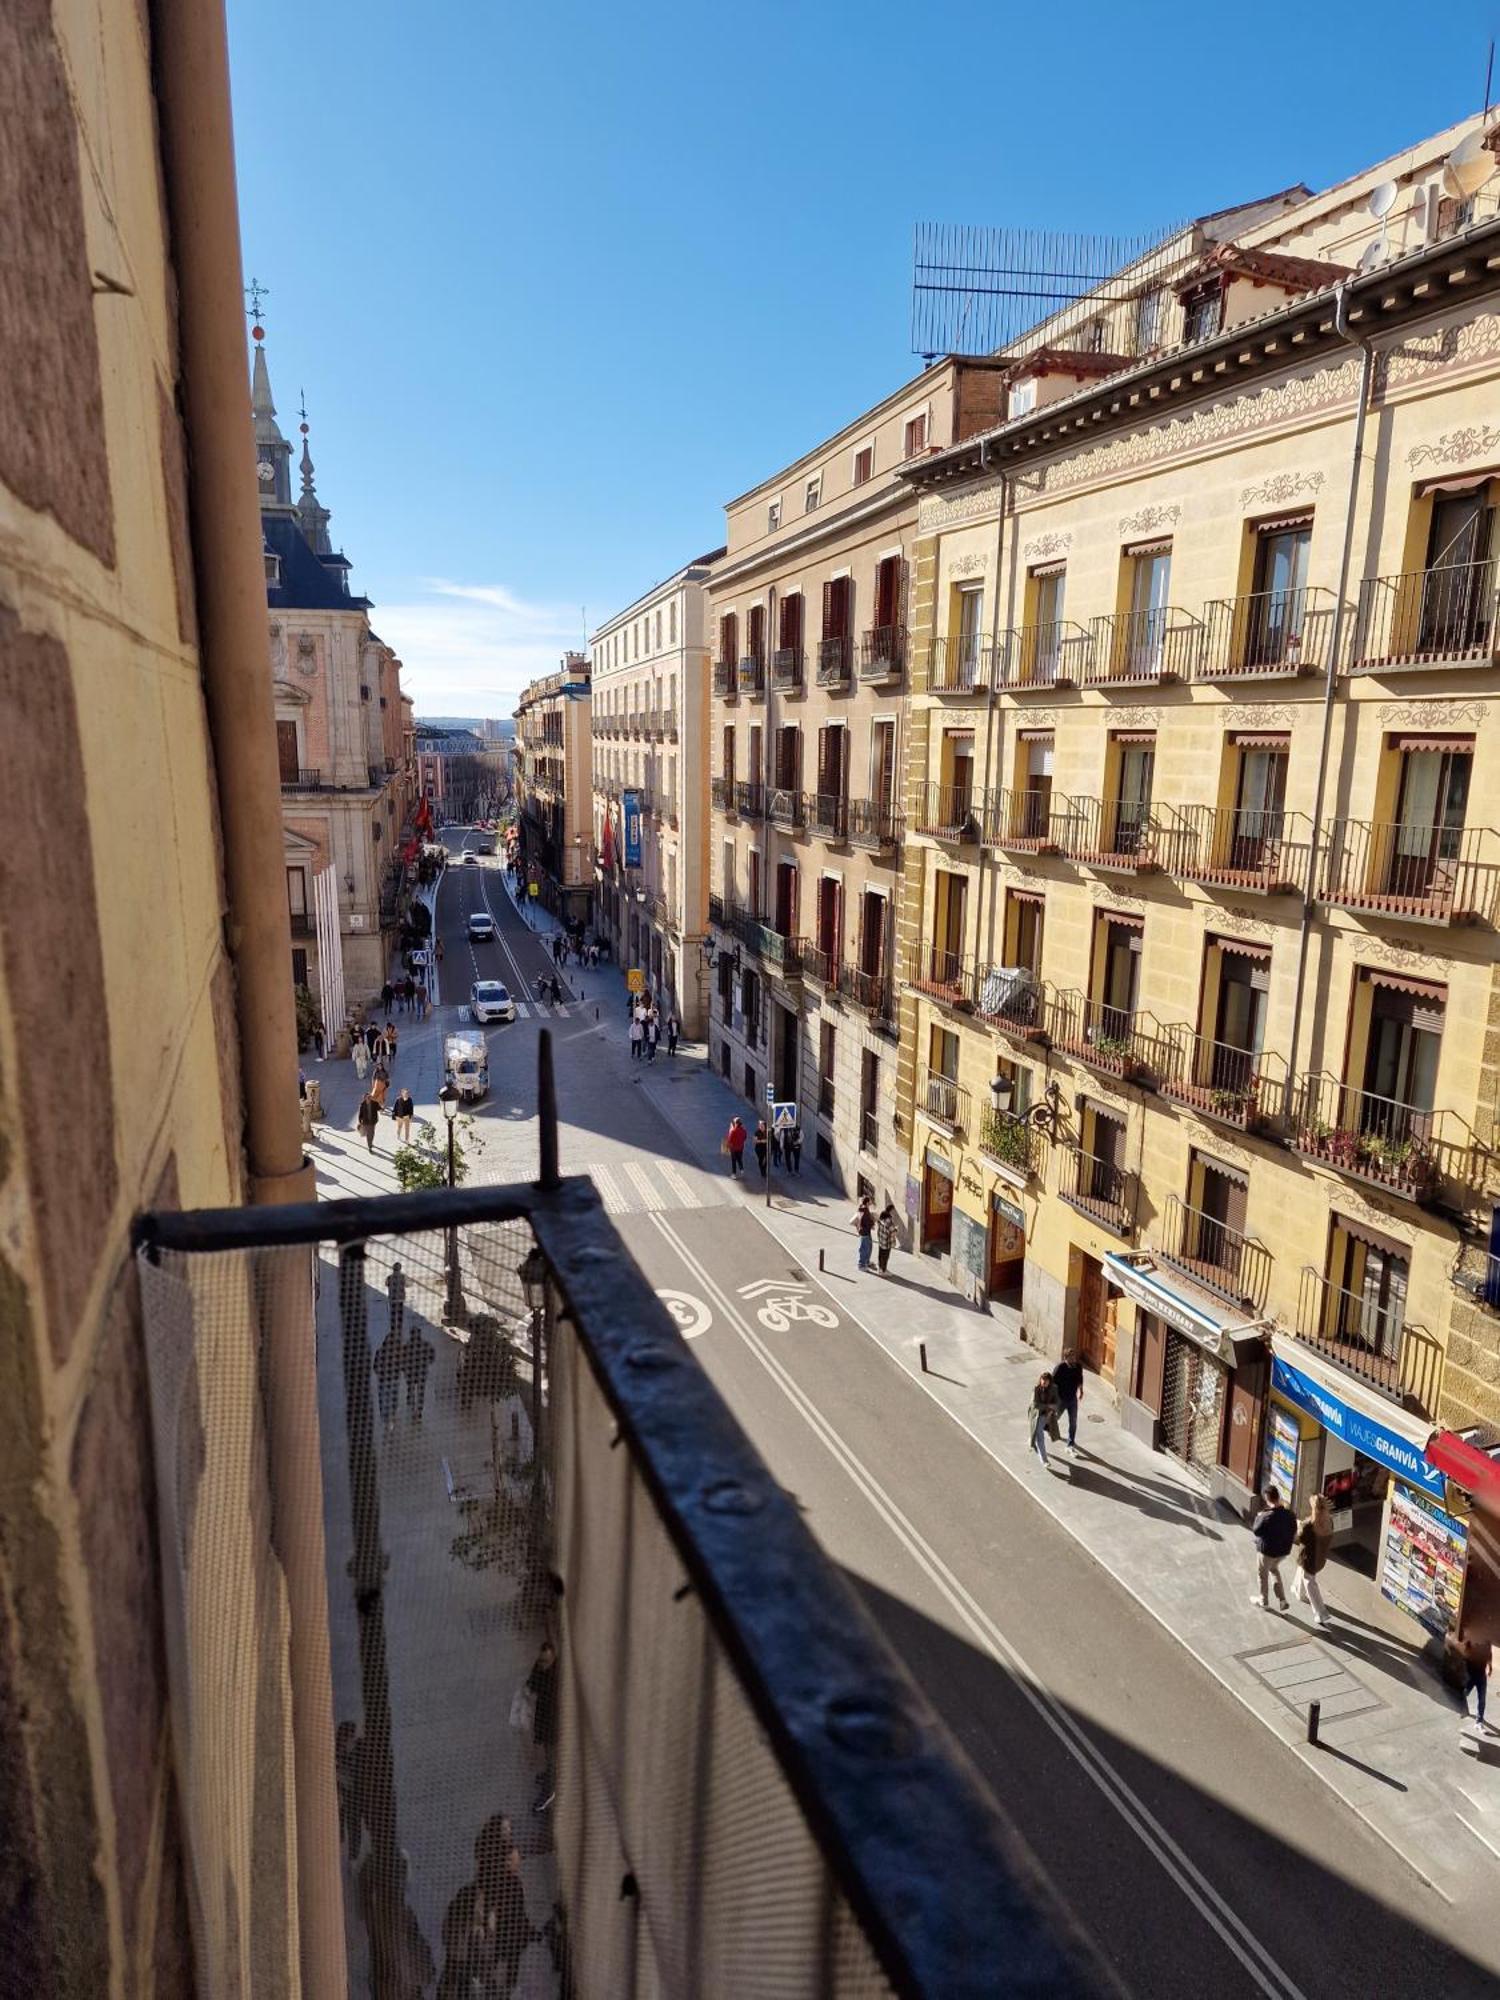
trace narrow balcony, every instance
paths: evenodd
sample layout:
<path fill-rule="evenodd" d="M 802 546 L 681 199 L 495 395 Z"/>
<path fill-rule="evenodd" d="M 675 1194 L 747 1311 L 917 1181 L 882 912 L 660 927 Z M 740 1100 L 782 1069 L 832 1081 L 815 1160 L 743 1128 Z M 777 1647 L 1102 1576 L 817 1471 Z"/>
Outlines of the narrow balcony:
<path fill-rule="evenodd" d="M 774 825 L 790 830 L 801 830 L 805 825 L 804 795 L 797 790 L 787 787 L 776 787 L 771 789 L 767 796 L 766 816 Z"/>
<path fill-rule="evenodd" d="M 1437 1407 L 1443 1364 L 1443 1349 L 1423 1328 L 1405 1323 L 1403 1304 L 1385 1292 L 1354 1292 L 1338 1286 L 1311 1267 L 1304 1267 L 1300 1282 L 1296 1338 L 1350 1374 L 1380 1390 L 1398 1404 L 1434 1414 Z"/>
<path fill-rule="evenodd" d="M 1295 677 L 1327 668 L 1337 602 L 1332 592 L 1318 586 L 1295 589 L 1263 591 L 1208 602 L 1204 607 L 1203 644 L 1193 677 L 1201 683 Z"/>
<path fill-rule="evenodd" d="M 862 682 L 889 683 L 900 678 L 905 668 L 907 629 L 899 624 L 869 628 L 863 635 L 860 650 L 860 675 Z"/>
<path fill-rule="evenodd" d="M 879 1152 L 879 1122 L 877 1113 L 868 1109 L 862 1111 L 860 1125 L 860 1147 L 862 1151 L 874 1155 Z"/>
<path fill-rule="evenodd" d="M 1052 1047 L 1104 1074 L 1147 1087 L 1152 1086 L 1166 1059 L 1158 1022 L 1150 1014 L 1109 1005 L 1076 989 L 1053 990 L 1047 1011 L 1046 1026 Z"/>
<path fill-rule="evenodd" d="M 1173 813 L 1154 810 L 1149 803 L 1131 799 L 1103 799 L 1077 795 L 1069 800 L 1071 812 L 1064 851 L 1069 858 L 1101 871 L 1134 874 L 1161 872 L 1180 875 L 1193 847 L 1189 831 Z"/>
<path fill-rule="evenodd" d="M 846 818 L 847 830 L 846 837 L 850 845 L 878 851 L 898 846 L 903 839 L 905 815 L 883 800 L 849 800 Z"/>
<path fill-rule="evenodd" d="M 1004 687 L 1013 694 L 1076 687 L 1090 675 L 1094 650 L 1094 636 L 1083 626 L 1067 619 L 1007 629 L 998 639 L 999 659 Z"/>
<path fill-rule="evenodd" d="M 975 1013 L 986 1023 L 1017 1042 L 1046 1044 L 1047 992 L 1042 982 L 1026 967 L 992 966 L 981 969 L 975 983 Z"/>
<path fill-rule="evenodd" d="M 979 837 L 979 821 L 983 808 L 983 796 L 968 785 L 947 785 L 929 784 L 925 789 L 914 830 L 920 835 L 948 843 L 975 842 Z"/>
<path fill-rule="evenodd" d="M 931 1121 L 954 1135 L 962 1134 L 969 1127 L 969 1092 L 953 1078 L 926 1070 L 920 1080 L 917 1098 L 917 1109 Z"/>
<path fill-rule="evenodd" d="M 1241 807 L 1192 806 L 1174 809 L 1188 836 L 1184 861 L 1178 872 L 1193 882 L 1242 894 L 1273 896 L 1307 893 L 1313 837 L 1310 818 L 1302 813 Z"/>
<path fill-rule="evenodd" d="M 802 969 L 804 978 L 826 989 L 837 990 L 839 968 L 836 956 L 815 943 L 809 943 L 802 953 Z"/>
<path fill-rule="evenodd" d="M 827 688 L 848 688 L 851 683 L 853 642 L 850 636 L 824 637 L 819 641 L 817 660 L 817 685 Z"/>
<path fill-rule="evenodd" d="M 661 732 L 666 739 L 676 741 L 679 735 L 678 718 L 677 710 L 673 707 L 666 707 L 661 713 Z"/>
<path fill-rule="evenodd" d="M 907 948 L 905 955 L 905 983 L 910 987 L 942 1003 L 964 1011 L 973 1011 L 973 963 L 971 959 L 933 944 L 923 944 Z"/>
<path fill-rule="evenodd" d="M 737 810 L 735 795 L 737 789 L 733 781 L 722 777 L 712 777 L 710 781 L 711 807 L 715 810 L 733 817 Z"/>
<path fill-rule="evenodd" d="M 1448 565 L 1416 572 L 1365 579 L 1361 586 L 1358 621 L 1349 673 L 1388 673 L 1449 668 L 1494 667 L 1500 659 L 1500 622 L 1497 618 L 1497 589 L 1500 567 L 1493 558 L 1482 562 Z"/>
<path fill-rule="evenodd" d="M 1215 1295 L 1248 1311 L 1262 1306 L 1267 1294 L 1272 1257 L 1264 1246 L 1209 1214 L 1169 1194 L 1163 1206 L 1156 1254 L 1161 1260 Z"/>
<path fill-rule="evenodd" d="M 1134 1231 L 1138 1196 L 1138 1175 L 1076 1147 L 1062 1152 L 1058 1192 L 1064 1202 L 1120 1237 L 1128 1236 Z"/>
<path fill-rule="evenodd" d="M 712 692 L 716 698 L 733 701 L 737 696 L 737 687 L 735 667 L 733 661 L 719 660 L 714 663 L 712 674 Z"/>
<path fill-rule="evenodd" d="M 1022 790 L 1002 789 L 988 795 L 983 828 L 983 843 L 1013 852 L 1042 856 L 1059 856 L 1067 852 L 1080 818 L 1074 800 L 1047 790 Z"/>
<path fill-rule="evenodd" d="M 1244 1132 L 1266 1131 L 1278 1126 L 1282 1118 L 1286 1073 L 1285 1059 L 1278 1055 L 1248 1049 L 1195 1032 L 1188 1024 L 1173 1024 L 1162 1029 L 1163 1065 L 1156 1079 L 1161 1095 L 1198 1113 L 1202 1117 Z"/>
<path fill-rule="evenodd" d="M 660 740 L 663 733 L 661 711 L 657 709 L 651 709 L 645 712 L 644 722 L 646 735 L 650 738 Z"/>
<path fill-rule="evenodd" d="M 737 684 L 740 692 L 760 696 L 765 690 L 765 661 L 762 654 L 746 654 L 738 661 Z"/>
<path fill-rule="evenodd" d="M 1023 1184 L 1037 1169 L 1041 1136 L 1027 1119 L 1013 1112 L 986 1108 L 981 1113 L 977 1148 L 1009 1179 Z"/>
<path fill-rule="evenodd" d="M 1487 1156 L 1472 1130 L 1451 1110 L 1424 1107 L 1378 1094 L 1323 1072 L 1298 1076 L 1292 1094 L 1291 1142 L 1295 1150 L 1350 1177 L 1424 1206 L 1472 1198 L 1482 1187 Z"/>
<path fill-rule="evenodd" d="M 885 973 L 868 971 L 857 965 L 846 963 L 839 968 L 838 989 L 843 998 L 879 1022 L 889 1022 L 892 1018 L 892 1001 L 891 984 Z"/>
<path fill-rule="evenodd" d="M 987 637 L 972 634 L 936 639 L 929 685 L 933 691 L 946 694 L 967 695 L 986 694 L 993 683 L 994 659 L 993 642 Z"/>
<path fill-rule="evenodd" d="M 772 654 L 772 685 L 777 692 L 787 695 L 801 695 L 804 691 L 804 653 L 801 647 L 789 648 L 779 648 Z"/>
<path fill-rule="evenodd" d="M 831 1118 L 834 1112 L 835 1096 L 835 1079 L 829 1075 L 820 1075 L 817 1080 L 817 1112 L 820 1117 Z"/>
<path fill-rule="evenodd" d="M 708 900 L 708 916 L 710 925 L 724 927 L 725 923 L 725 904 L 722 895 L 711 891 Z"/>
<path fill-rule="evenodd" d="M 741 818 L 764 818 L 765 804 L 764 787 L 757 781 L 737 781 L 734 787 L 735 811 Z"/>
<path fill-rule="evenodd" d="M 1362 913 L 1440 927 L 1464 923 L 1495 924 L 1500 883 L 1500 852 L 1493 829 L 1334 819 L 1328 823 L 1319 891 L 1321 901 Z"/>
<path fill-rule="evenodd" d="M 282 791 L 315 791 L 323 788 L 323 774 L 320 768 L 300 768 L 293 773 L 283 771 L 280 782 Z"/>
<path fill-rule="evenodd" d="M 310 913 L 293 913 L 290 917 L 290 934 L 293 939 L 310 939 L 316 936 L 315 921 Z"/>
<path fill-rule="evenodd" d="M 1158 685 L 1191 679 L 1201 654 L 1204 626 L 1177 607 L 1165 606 L 1156 609 L 1126 612 L 1094 619 L 1095 648 L 1089 664 L 1082 677 L 1083 685 Z"/>
<path fill-rule="evenodd" d="M 847 839 L 849 801 L 842 793 L 835 791 L 817 791 L 805 795 L 803 802 L 805 823 L 812 833 L 826 839 L 842 843 Z"/>

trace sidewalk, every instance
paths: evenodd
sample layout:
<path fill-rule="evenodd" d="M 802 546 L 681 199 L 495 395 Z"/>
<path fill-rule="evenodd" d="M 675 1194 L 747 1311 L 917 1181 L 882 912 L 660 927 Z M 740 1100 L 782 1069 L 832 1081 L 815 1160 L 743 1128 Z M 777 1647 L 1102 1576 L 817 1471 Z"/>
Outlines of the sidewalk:
<path fill-rule="evenodd" d="M 1250 1605 L 1255 1555 L 1247 1528 L 1229 1510 L 1218 1507 L 1171 1456 L 1153 1451 L 1118 1427 L 1112 1390 L 1090 1377 L 1082 1406 L 1078 1455 L 1057 1452 L 1045 1471 L 1028 1449 L 1025 1410 L 1040 1357 L 1021 1337 L 1019 1312 L 976 1308 L 951 1289 L 933 1260 L 896 1250 L 887 1276 L 856 1274 L 851 1198 L 836 1190 L 806 1151 L 800 1180 L 774 1171 L 770 1209 L 752 1159 L 736 1190 L 807 1273 L 820 1276 L 840 1309 L 870 1336 L 1139 1603 L 1433 1886 L 1456 1903 L 1492 1894 L 1500 1855 L 1500 1736 L 1461 1738 L 1456 1700 L 1421 1654 L 1413 1623 L 1383 1600 L 1373 1582 L 1335 1562 L 1320 1577 L 1334 1623 L 1321 1633 L 1300 1605 L 1286 1616 Z M 759 1113 L 709 1068 L 704 1044 L 684 1044 L 677 1057 L 639 1067 L 641 1086 L 706 1170 L 724 1172 L 719 1141 L 736 1112 L 752 1126 Z M 600 1033 L 627 1047 L 624 971 L 613 964 L 589 971 L 589 999 L 601 1002 Z M 1322 1700 L 1321 1748 L 1306 1743 L 1306 1703 Z M 559 926 L 534 910 L 533 927 L 544 937 Z"/>

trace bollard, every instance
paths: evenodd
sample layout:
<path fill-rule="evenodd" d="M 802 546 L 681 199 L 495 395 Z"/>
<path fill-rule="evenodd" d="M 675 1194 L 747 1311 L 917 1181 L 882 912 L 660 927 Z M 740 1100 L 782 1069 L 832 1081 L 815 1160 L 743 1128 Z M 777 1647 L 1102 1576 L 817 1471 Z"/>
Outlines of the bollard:
<path fill-rule="evenodd" d="M 919 1342 L 919 1355 L 921 1372 L 930 1372 L 928 1368 L 927 1349 L 925 1342 Z"/>
<path fill-rule="evenodd" d="M 825 1260 L 825 1249 L 820 1246 L 818 1254 L 818 1266 L 820 1273 L 824 1273 L 826 1269 Z"/>
<path fill-rule="evenodd" d="M 1314 1700 L 1309 1703 L 1307 1725 L 1307 1742 L 1316 1745 L 1319 1740 L 1319 1722 L 1321 1707 L 1321 1700 Z"/>

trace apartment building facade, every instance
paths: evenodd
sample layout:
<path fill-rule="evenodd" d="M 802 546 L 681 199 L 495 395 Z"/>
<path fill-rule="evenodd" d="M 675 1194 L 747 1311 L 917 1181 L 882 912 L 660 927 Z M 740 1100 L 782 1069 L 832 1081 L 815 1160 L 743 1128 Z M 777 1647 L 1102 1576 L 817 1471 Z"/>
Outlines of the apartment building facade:
<path fill-rule="evenodd" d="M 890 1117 L 896 1064 L 895 923 L 904 824 L 900 791 L 906 727 L 908 562 L 916 515 L 916 495 L 896 478 L 897 468 L 989 425 L 999 406 L 1001 373 L 983 361 L 939 363 L 834 436 L 727 506 L 727 547 L 707 585 L 712 655 L 710 1060 L 759 1105 L 769 1085 L 778 1101 L 798 1104 L 805 1146 L 849 1190 L 899 1193 L 905 1182 L 905 1146 Z"/>
<path fill-rule="evenodd" d="M 1147 273 L 1151 295 L 1083 302 L 1040 329 L 1010 363 L 1006 419 L 987 436 L 906 469 L 914 498 L 911 733 L 902 918 L 902 1121 L 918 1237 L 974 1295 L 1014 1304 L 1040 1353 L 1074 1347 L 1116 1394 L 1124 1420 L 1241 1506 L 1264 1480 L 1335 1499 L 1340 1535 L 1369 1549 L 1389 1594 L 1437 1630 L 1456 1612 L 1466 1536 L 1461 1499 L 1424 1453 L 1437 1428 L 1500 1439 L 1500 1284 L 1496 1280 L 1500 705 L 1494 509 L 1500 498 L 1500 238 L 1493 184 L 1461 207 L 1443 173 L 1462 128 L 1240 232 L 1188 230 Z"/>
<path fill-rule="evenodd" d="M 684 1034 L 696 1041 L 706 1032 L 708 986 L 707 951 L 709 808 L 707 784 L 710 705 L 705 589 L 711 565 L 723 551 L 714 551 L 685 566 L 599 628 L 590 641 L 592 680 L 593 837 L 596 859 L 594 928 L 609 939 L 617 960 L 642 972 L 648 990 L 678 1015 Z"/>
<path fill-rule="evenodd" d="M 517 709 L 515 762 L 516 850 L 527 892 L 571 927 L 585 926 L 590 916 L 593 892 L 591 683 L 588 654 L 572 650 L 564 655 L 558 673 L 537 679 L 524 690 Z"/>

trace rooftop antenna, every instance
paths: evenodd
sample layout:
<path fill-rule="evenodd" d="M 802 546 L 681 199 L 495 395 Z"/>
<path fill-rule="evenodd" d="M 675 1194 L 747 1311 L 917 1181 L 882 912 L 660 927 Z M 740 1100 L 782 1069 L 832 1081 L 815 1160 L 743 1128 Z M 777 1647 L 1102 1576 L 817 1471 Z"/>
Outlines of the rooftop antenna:
<path fill-rule="evenodd" d="M 1362 276 L 1375 269 L 1387 257 L 1388 220 L 1398 198 L 1398 187 L 1394 180 L 1386 180 L 1377 185 L 1371 192 L 1367 202 L 1369 211 L 1381 224 L 1379 236 L 1366 246 L 1358 261 L 1358 270 Z"/>
<path fill-rule="evenodd" d="M 1494 38 L 1490 37 L 1488 48 L 1483 110 L 1482 117 L 1487 121 L 1491 103 L 1491 94 L 1495 46 Z"/>

